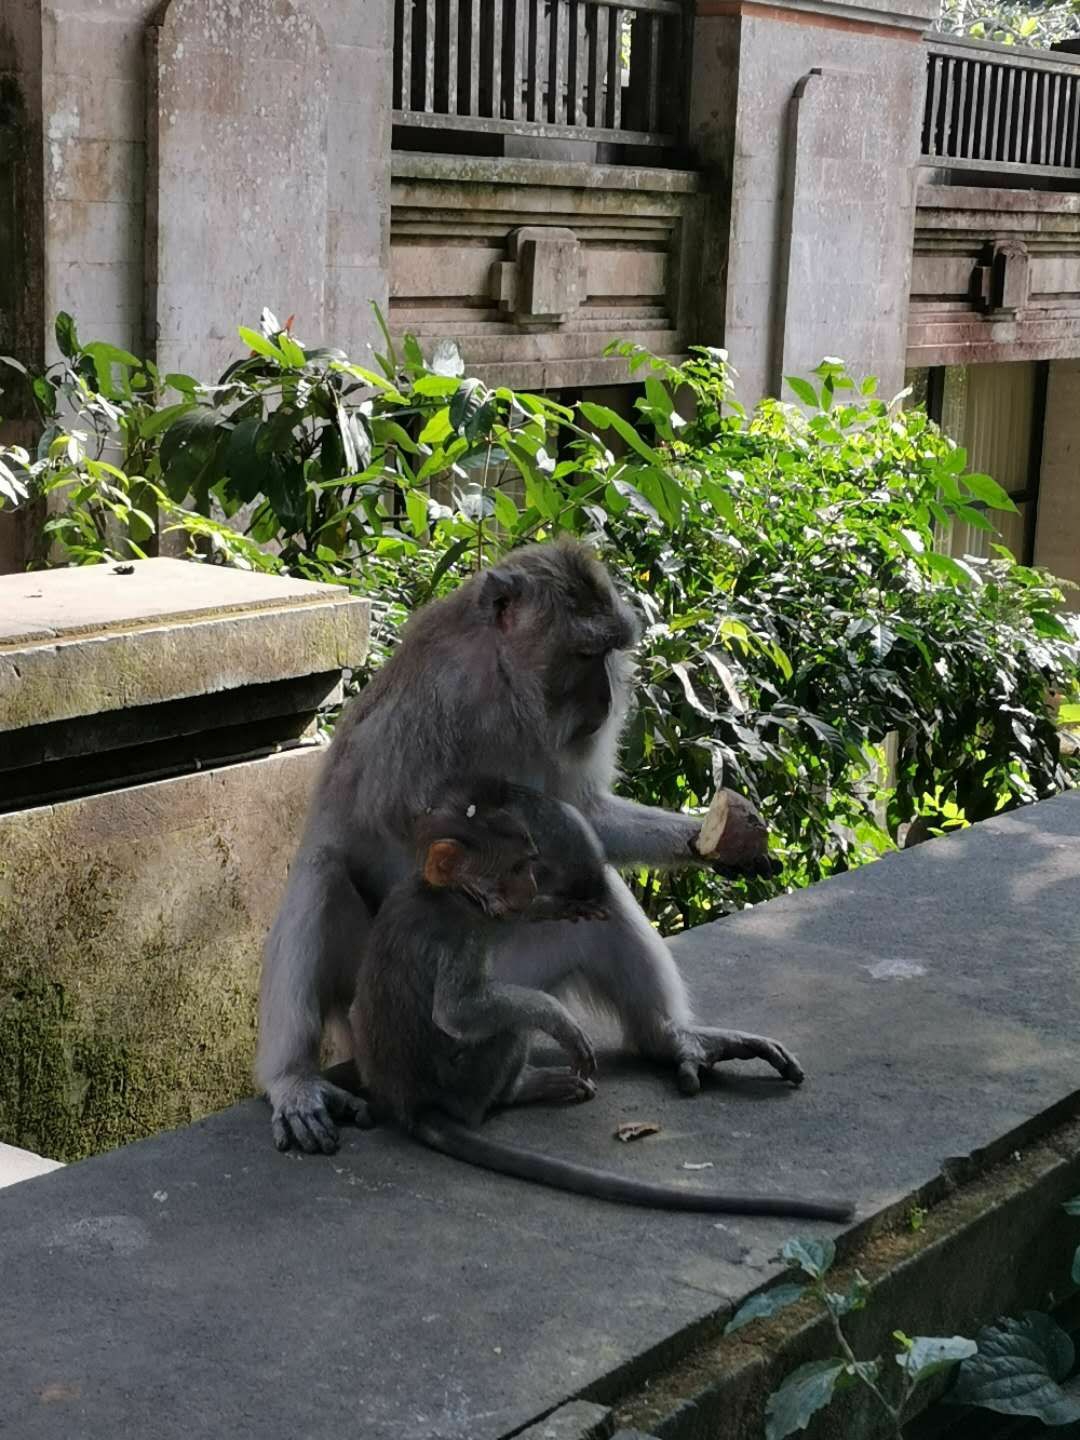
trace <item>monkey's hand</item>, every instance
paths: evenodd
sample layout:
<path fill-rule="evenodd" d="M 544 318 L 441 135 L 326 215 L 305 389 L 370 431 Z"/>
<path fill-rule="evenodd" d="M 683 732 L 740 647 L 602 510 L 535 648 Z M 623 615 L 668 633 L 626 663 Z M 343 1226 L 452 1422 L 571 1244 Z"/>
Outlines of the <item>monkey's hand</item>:
<path fill-rule="evenodd" d="M 558 1042 L 571 1058 L 573 1062 L 573 1072 L 582 1079 L 590 1083 L 597 1070 L 596 1055 L 591 1042 L 583 1030 L 575 1022 L 560 1030 L 556 1038 Z"/>
<path fill-rule="evenodd" d="M 336 1121 L 348 1121 L 362 1128 L 370 1128 L 374 1123 L 365 1100 L 319 1077 L 292 1077 L 270 1087 L 269 1097 L 272 1108 L 272 1134 L 276 1149 L 284 1151 L 294 1144 L 307 1153 L 333 1154 L 340 1147 Z"/>
<path fill-rule="evenodd" d="M 796 1058 L 781 1044 L 771 1038 L 738 1032 L 707 1028 L 678 1031 L 674 1055 L 678 1064 L 677 1083 L 683 1094 L 696 1095 L 701 1087 L 701 1072 L 720 1062 L 731 1060 L 762 1059 L 771 1065 L 783 1079 L 795 1086 L 802 1084 L 804 1073 Z"/>

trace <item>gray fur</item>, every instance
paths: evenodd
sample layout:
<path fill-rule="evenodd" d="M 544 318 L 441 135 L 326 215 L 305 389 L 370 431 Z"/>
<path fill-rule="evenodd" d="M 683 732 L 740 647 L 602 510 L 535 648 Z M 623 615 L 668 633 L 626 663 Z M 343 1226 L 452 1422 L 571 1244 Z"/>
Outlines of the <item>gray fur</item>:
<path fill-rule="evenodd" d="M 329 1017 L 347 1013 L 370 920 L 390 889 L 411 867 L 411 829 L 414 819 L 449 782 L 480 771 L 533 787 L 576 808 L 593 828 L 610 863 L 703 864 L 691 851 L 698 821 L 612 796 L 618 738 L 630 700 L 630 652 L 640 633 L 633 611 L 616 593 L 606 572 L 583 546 L 562 542 L 523 549 L 413 616 L 394 655 L 346 710 L 337 728 L 264 957 L 257 1074 L 271 1101 L 275 1143 L 325 1151 L 337 1145 L 335 1118 L 365 1118 L 362 1103 L 329 1086 L 319 1075 L 320 1037 Z M 612 869 L 609 877 L 611 919 L 590 925 L 506 926 L 494 959 L 495 979 L 552 991 L 571 981 L 620 1018 L 628 1040 L 644 1054 L 672 1063 L 685 1093 L 698 1090 L 700 1071 L 719 1060 L 761 1057 L 795 1084 L 803 1077 L 796 1060 L 774 1040 L 696 1026 L 684 985 L 671 956 Z M 756 856 L 720 856 L 733 864 L 756 863 Z"/>

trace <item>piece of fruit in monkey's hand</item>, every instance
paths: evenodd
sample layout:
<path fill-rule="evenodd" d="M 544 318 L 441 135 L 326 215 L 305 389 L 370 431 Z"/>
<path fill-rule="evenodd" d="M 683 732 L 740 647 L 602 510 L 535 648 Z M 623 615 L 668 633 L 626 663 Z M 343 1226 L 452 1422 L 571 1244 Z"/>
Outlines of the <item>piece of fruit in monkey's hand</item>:
<path fill-rule="evenodd" d="M 777 874 L 782 867 L 768 855 L 768 833 L 764 822 L 752 804 L 742 794 L 722 788 L 715 795 L 695 841 L 695 849 L 702 858 L 710 861 L 719 873 L 735 876 L 746 874 L 768 877 Z"/>

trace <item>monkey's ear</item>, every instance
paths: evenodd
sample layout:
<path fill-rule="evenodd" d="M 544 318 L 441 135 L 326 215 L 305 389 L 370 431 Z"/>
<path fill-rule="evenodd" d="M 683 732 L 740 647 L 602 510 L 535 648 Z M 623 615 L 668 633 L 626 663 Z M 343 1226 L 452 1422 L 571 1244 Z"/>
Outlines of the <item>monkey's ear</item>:
<path fill-rule="evenodd" d="M 525 591 L 521 576 L 505 568 L 495 568 L 485 573 L 480 591 L 480 604 L 494 619 L 498 627 L 503 630 L 509 629 L 513 623 L 515 607 Z"/>
<path fill-rule="evenodd" d="M 428 885 L 437 888 L 444 888 L 454 882 L 464 851 L 462 846 L 454 840 L 445 839 L 433 842 L 429 847 L 424 861 L 423 878 Z"/>

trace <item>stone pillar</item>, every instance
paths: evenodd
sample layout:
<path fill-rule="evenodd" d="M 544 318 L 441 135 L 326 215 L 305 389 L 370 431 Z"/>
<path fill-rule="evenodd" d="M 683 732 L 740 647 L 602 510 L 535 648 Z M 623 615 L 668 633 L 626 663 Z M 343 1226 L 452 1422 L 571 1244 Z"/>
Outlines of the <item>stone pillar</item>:
<path fill-rule="evenodd" d="M 159 25 L 150 31 L 150 91 L 148 107 L 147 309 L 148 345 L 160 368 L 214 380 L 238 354 L 237 326 L 257 328 L 261 308 L 268 305 L 282 321 L 295 314 L 297 332 L 305 342 L 323 343 L 327 223 L 327 127 L 329 71 L 323 33 L 306 8 L 292 0 L 250 0 L 241 7 L 214 0 L 170 0 Z"/>
<path fill-rule="evenodd" d="M 875 373 L 888 393 L 902 386 L 914 212 L 914 186 L 926 65 L 921 36 L 936 9 L 935 0 L 905 0 L 899 11 L 871 2 L 851 5 L 789 0 L 767 5 L 751 0 L 698 0 L 690 107 L 692 146 L 709 176 L 714 197 L 704 274 L 701 339 L 725 344 L 740 375 L 739 396 L 751 403 L 764 394 L 777 394 L 784 373 L 804 373 L 827 355 L 840 356 L 859 374 Z"/>
<path fill-rule="evenodd" d="M 324 752 L 313 731 L 319 706 L 340 694 L 342 669 L 362 662 L 366 647 L 368 604 L 332 587 L 165 559 L 136 562 L 130 574 L 109 565 L 0 577 L 0 1140 L 66 1161 L 191 1120 L 251 1092 L 260 954 L 300 833 L 311 788 Z"/>
<path fill-rule="evenodd" d="M 1033 561 L 1061 578 L 1080 585 L 1080 359 L 1050 361 L 1047 388 L 1043 445 Z M 1080 610 L 1080 592 L 1065 590 L 1066 608 Z"/>

